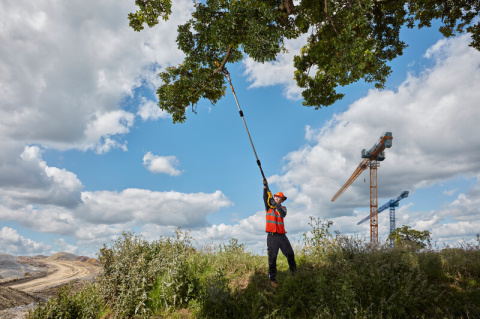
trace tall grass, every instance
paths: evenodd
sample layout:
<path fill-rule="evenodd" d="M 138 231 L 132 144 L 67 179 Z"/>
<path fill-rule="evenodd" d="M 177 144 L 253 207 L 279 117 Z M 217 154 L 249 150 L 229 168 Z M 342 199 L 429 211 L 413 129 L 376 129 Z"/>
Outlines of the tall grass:
<path fill-rule="evenodd" d="M 311 223 L 312 230 L 304 236 L 303 244 L 296 252 L 298 271 L 290 276 L 286 259 L 279 255 L 278 289 L 270 287 L 267 275 L 267 258 L 249 253 L 235 238 L 224 245 L 195 248 L 188 233 L 178 231 L 174 238 L 164 238 L 151 242 L 127 232 L 110 246 L 105 245 L 100 251 L 99 257 L 104 271 L 98 281 L 86 290 L 62 295 L 32 312 L 28 318 L 51 318 L 44 316 L 48 308 L 52 318 L 74 318 L 63 315 L 69 309 L 75 309 L 76 318 L 446 318 L 480 318 L 480 245 L 466 245 L 435 251 L 431 249 L 415 250 L 408 246 L 390 248 L 385 244 L 372 245 L 360 239 L 330 233 L 331 221 L 312 218 Z"/>

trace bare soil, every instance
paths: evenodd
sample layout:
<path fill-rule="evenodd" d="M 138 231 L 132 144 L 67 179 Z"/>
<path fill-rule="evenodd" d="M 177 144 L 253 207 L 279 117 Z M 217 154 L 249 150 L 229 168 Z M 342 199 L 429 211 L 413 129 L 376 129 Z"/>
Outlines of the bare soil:
<path fill-rule="evenodd" d="M 40 301 L 45 302 L 58 294 L 60 288 L 72 282 L 73 280 L 75 288 L 82 286 L 87 282 L 94 281 L 98 275 L 101 269 L 97 261 L 76 256 L 69 254 L 64 256 L 56 254 L 50 258 L 17 257 L 17 262 L 22 265 L 29 265 L 43 270 L 32 275 L 26 274 L 24 278 L 2 279 L 0 286 L 0 318 L 10 319 L 25 318 L 29 310 L 34 309 Z M 12 267 L 11 262 L 8 267 Z M 86 261 L 77 261 L 86 259 Z"/>

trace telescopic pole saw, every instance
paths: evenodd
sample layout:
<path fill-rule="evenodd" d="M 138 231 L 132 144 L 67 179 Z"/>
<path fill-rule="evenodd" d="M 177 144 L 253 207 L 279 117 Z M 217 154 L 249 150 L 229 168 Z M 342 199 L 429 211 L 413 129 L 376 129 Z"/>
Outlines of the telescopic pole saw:
<path fill-rule="evenodd" d="M 276 208 L 270 204 L 271 200 L 269 199 L 273 198 L 273 196 L 268 186 L 268 183 L 263 171 L 260 160 L 259 159 L 256 151 L 250 134 L 245 120 L 243 112 L 241 109 L 235 92 L 231 81 L 230 74 L 226 69 L 225 67 L 220 70 L 220 71 L 227 79 L 229 83 L 236 102 L 239 112 L 240 115 L 242 119 L 249 139 L 258 165 L 263 179 L 266 183 L 268 195 L 268 205 L 273 208 Z M 217 65 L 219 66 L 218 62 Z"/>

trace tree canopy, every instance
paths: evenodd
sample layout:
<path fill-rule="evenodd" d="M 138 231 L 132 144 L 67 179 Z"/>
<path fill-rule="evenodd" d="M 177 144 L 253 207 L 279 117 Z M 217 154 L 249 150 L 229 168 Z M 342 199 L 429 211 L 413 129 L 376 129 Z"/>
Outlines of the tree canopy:
<path fill-rule="evenodd" d="M 194 105 L 202 98 L 210 100 L 213 105 L 226 93 L 226 80 L 219 71 L 228 63 L 235 63 L 247 56 L 258 62 L 274 61 L 279 53 L 285 51 L 284 40 L 297 38 L 304 34 L 309 35 L 299 54 L 294 57 L 294 78 L 298 86 L 304 89 L 302 93 L 304 105 L 318 108 L 331 105 L 345 96 L 337 91 L 338 86 L 345 86 L 360 80 L 373 83 L 376 88 L 384 88 L 387 78 L 391 72 L 388 62 L 402 54 L 407 44 L 400 40 L 400 31 L 403 26 L 410 28 L 430 27 L 433 20 L 441 21 L 440 32 L 446 37 L 469 31 L 472 35 L 471 46 L 480 51 L 480 23 L 477 18 L 480 12 L 480 0 L 299 0 L 294 5 L 293 0 L 205 0 L 195 2 L 195 9 L 190 19 L 178 27 L 177 45 L 187 55 L 181 65 L 169 67 L 159 75 L 164 82 L 158 89 L 159 107 L 172 115 L 174 123 L 186 121 L 186 108 Z M 145 25 L 152 27 L 159 23 L 160 18 L 167 21 L 172 9 L 171 0 L 135 0 L 139 11 L 129 14 L 130 26 L 137 31 L 141 31 Z"/>
<path fill-rule="evenodd" d="M 403 225 L 402 227 L 396 228 L 393 232 L 389 234 L 388 239 L 393 239 L 395 243 L 396 247 L 400 247 L 415 250 L 419 250 L 431 245 L 430 244 L 431 239 L 430 235 L 432 234 L 427 230 L 420 231 L 413 229 L 408 226 Z"/>

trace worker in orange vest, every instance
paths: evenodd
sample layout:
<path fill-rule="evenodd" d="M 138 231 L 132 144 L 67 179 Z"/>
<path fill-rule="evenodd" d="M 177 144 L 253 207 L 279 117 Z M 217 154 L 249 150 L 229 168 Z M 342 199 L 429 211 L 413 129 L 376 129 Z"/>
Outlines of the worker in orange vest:
<path fill-rule="evenodd" d="M 263 195 L 266 212 L 266 223 L 267 241 L 268 261 L 269 267 L 268 274 L 272 287 L 278 287 L 276 279 L 277 271 L 276 263 L 279 249 L 280 249 L 287 259 L 291 273 L 293 274 L 296 270 L 296 264 L 294 256 L 294 252 L 289 240 L 286 235 L 284 224 L 284 219 L 287 213 L 286 207 L 281 205 L 287 198 L 282 192 L 276 193 L 273 198 L 269 198 L 268 191 L 269 191 L 267 181 L 264 179 L 264 191 Z"/>

